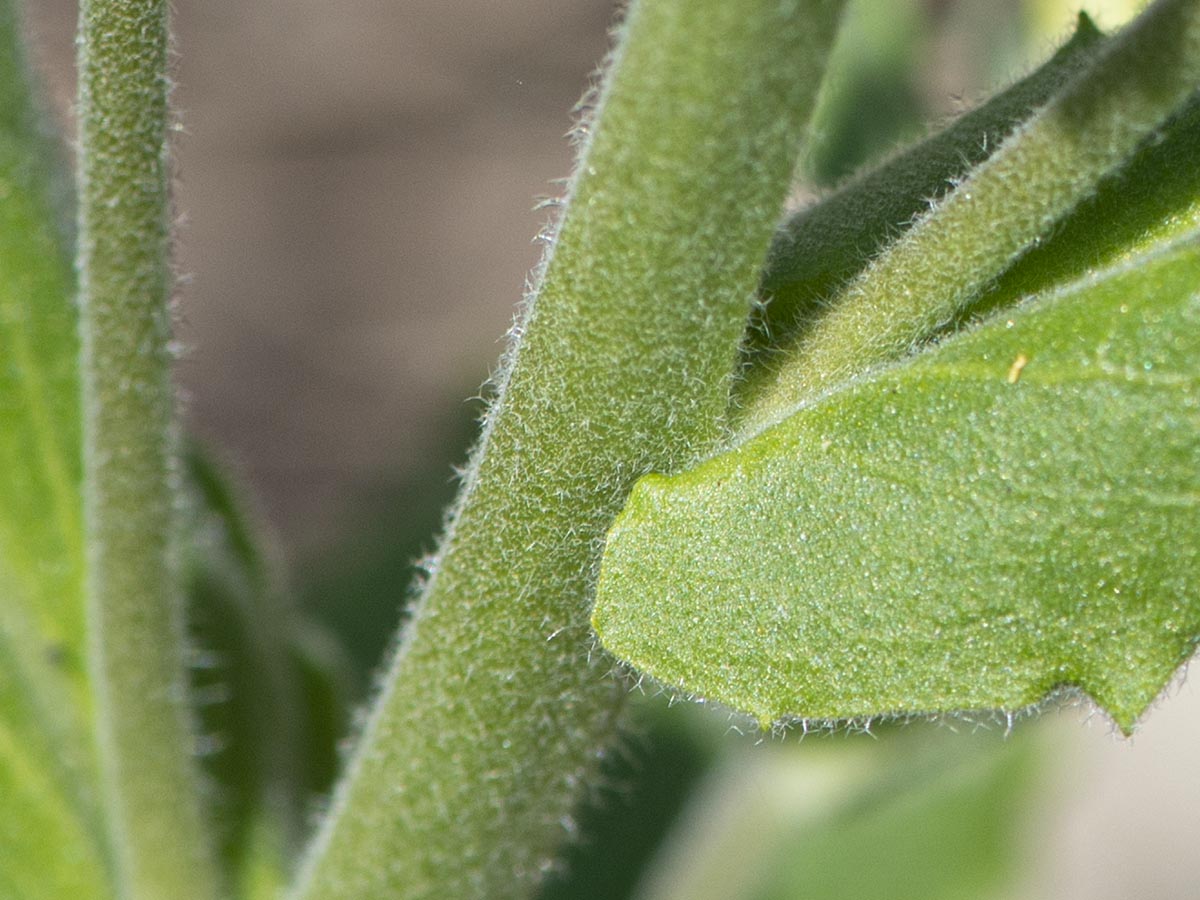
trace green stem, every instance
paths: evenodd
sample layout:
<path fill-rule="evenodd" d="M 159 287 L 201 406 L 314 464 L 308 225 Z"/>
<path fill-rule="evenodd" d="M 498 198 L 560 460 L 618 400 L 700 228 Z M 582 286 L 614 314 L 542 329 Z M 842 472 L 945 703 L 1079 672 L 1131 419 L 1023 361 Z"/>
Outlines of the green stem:
<path fill-rule="evenodd" d="M 125 895 L 134 898 L 208 898 L 218 896 L 217 877 L 200 805 L 187 709 L 181 598 L 174 547 L 176 524 L 172 440 L 173 399 L 168 352 L 170 291 L 168 174 L 166 157 L 167 75 L 167 4 L 162 0 L 85 0 L 81 8 L 79 66 L 79 267 L 81 291 L 87 589 L 92 674 L 96 697 L 98 743 L 111 823 L 111 838 Z"/>
<path fill-rule="evenodd" d="M 335 804 L 302 870 L 297 896 L 305 898 L 513 898 L 527 895 L 573 828 L 570 817 L 616 730 L 625 688 L 607 674 L 613 663 L 594 647 L 588 624 L 590 597 L 602 537 L 636 477 L 649 470 L 671 470 L 696 459 L 718 439 L 737 349 L 757 279 L 786 192 L 838 13 L 839 0 L 643 0 L 631 7 L 571 193 L 535 303 L 528 306 L 444 544 Z"/>

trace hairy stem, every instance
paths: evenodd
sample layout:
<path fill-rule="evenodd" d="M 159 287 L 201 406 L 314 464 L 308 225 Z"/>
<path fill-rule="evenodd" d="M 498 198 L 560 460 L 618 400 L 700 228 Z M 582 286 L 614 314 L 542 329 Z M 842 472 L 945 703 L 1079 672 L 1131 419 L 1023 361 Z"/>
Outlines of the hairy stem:
<path fill-rule="evenodd" d="M 612 663 L 594 647 L 588 623 L 591 588 L 602 537 L 637 475 L 690 463 L 718 438 L 740 334 L 788 184 L 840 7 L 838 0 L 643 0 L 630 8 L 578 169 L 570 202 L 534 302 L 527 306 L 445 542 L 342 789 L 303 870 L 298 895 L 305 898 L 508 898 L 526 896 L 573 827 L 570 816 L 616 729 L 624 688 L 606 674 Z"/>
<path fill-rule="evenodd" d="M 167 92 L 167 4 L 162 0 L 86 0 L 81 7 L 79 57 L 79 223 L 87 588 L 92 676 L 96 694 L 98 744 L 111 824 L 111 838 L 124 894 L 132 898 L 208 898 L 218 896 L 216 872 L 200 805 L 186 703 L 181 596 L 174 550 L 176 520 L 171 435 L 174 400 L 169 368 L 169 211 L 166 142 Z"/>

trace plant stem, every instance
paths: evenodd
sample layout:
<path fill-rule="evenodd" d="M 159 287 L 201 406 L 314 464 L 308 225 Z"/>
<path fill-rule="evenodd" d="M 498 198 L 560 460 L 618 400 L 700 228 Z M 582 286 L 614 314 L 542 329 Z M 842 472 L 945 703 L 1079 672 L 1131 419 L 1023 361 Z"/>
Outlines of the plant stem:
<path fill-rule="evenodd" d="M 595 648 L 588 624 L 590 598 L 602 536 L 638 474 L 676 468 L 697 458 L 718 439 L 732 372 L 754 289 L 784 199 L 841 3 L 836 0 L 644 0 L 630 9 L 599 105 L 571 190 L 572 197 L 534 302 L 527 306 L 445 541 L 335 804 L 300 875 L 299 898 L 510 898 L 528 895 L 573 827 L 570 817 L 617 728 L 625 688 L 607 674 L 613 662 Z"/>
<path fill-rule="evenodd" d="M 162 0 L 84 0 L 80 15 L 79 86 L 79 263 L 81 304 L 87 588 L 92 676 L 96 694 L 98 744 L 110 818 L 113 849 L 125 895 L 136 899 L 217 897 L 217 876 L 199 800 L 186 700 L 181 596 L 175 557 L 176 518 L 172 448 L 173 392 L 168 348 L 170 291 L 168 174 L 166 154 L 168 5 Z"/>

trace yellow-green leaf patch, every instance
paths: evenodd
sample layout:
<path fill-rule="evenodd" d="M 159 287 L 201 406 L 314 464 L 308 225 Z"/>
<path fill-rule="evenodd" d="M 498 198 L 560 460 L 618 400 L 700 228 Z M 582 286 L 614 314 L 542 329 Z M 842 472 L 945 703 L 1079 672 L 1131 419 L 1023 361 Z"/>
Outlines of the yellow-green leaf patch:
<path fill-rule="evenodd" d="M 90 700 L 86 676 L 83 615 L 77 348 L 74 282 L 60 211 L 53 200 L 54 151 L 40 133 L 19 44 L 17 18 L 12 3 L 0 0 L 0 862 L 0 896 L 28 898 L 109 897 L 110 881 L 94 768 Z"/>

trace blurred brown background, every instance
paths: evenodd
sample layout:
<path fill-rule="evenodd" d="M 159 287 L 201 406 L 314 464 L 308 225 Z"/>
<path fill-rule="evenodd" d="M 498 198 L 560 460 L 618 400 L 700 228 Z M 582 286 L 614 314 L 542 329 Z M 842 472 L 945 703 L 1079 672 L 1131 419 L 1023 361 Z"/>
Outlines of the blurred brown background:
<path fill-rule="evenodd" d="M 493 365 L 526 275 L 541 251 L 531 240 L 546 218 L 531 207 L 570 171 L 569 112 L 607 45 L 610 0 L 415 0 L 387 3 L 376 0 L 176 0 L 179 204 L 180 336 L 190 349 L 178 370 L 190 425 L 227 455 L 254 490 L 311 608 L 319 608 L 363 659 L 377 658 L 396 615 L 413 556 L 428 546 L 439 506 L 449 495 L 450 462 L 461 458 L 475 410 L 468 402 Z M 1058 836 L 1027 862 L 1026 896 L 1052 898 L 1200 897 L 1200 868 L 1191 849 L 1200 830 L 1200 772 L 1194 763 L 1200 700 L 1187 686 L 1153 715 L 1133 746 L 1106 738 L 1104 725 L 1081 730 L 1077 710 L 1066 714 L 1060 748 L 1074 762 L 1067 803 L 1047 808 L 1046 824 Z M 920 57 L 906 97 L 933 118 L 960 108 L 987 84 L 1014 76 L 1062 36 L 1075 9 L 1071 2 L 907 1 L 894 6 L 935 30 L 907 51 Z M 65 121 L 71 104 L 74 4 L 63 0 L 29 0 L 31 23 L 54 103 Z M 1115 26 L 1136 3 L 1101 3 L 1101 22 Z"/>
<path fill-rule="evenodd" d="M 570 152 L 562 137 L 570 124 L 569 112 L 604 50 L 611 3 L 543 0 L 436 2 L 267 0 L 175 2 L 177 107 L 183 132 L 177 142 L 180 297 L 180 337 L 190 350 L 178 369 L 189 421 L 241 466 L 293 559 L 315 551 L 347 530 L 381 482 L 395 482 L 398 469 L 436 454 L 445 476 L 444 431 L 486 376 L 538 248 L 530 242 L 544 216 L 530 211 L 535 197 L 555 191 L 551 179 L 569 174 Z M 69 107 L 74 3 L 42 0 L 31 7 L 36 40 L 53 67 L 55 103 Z"/>

